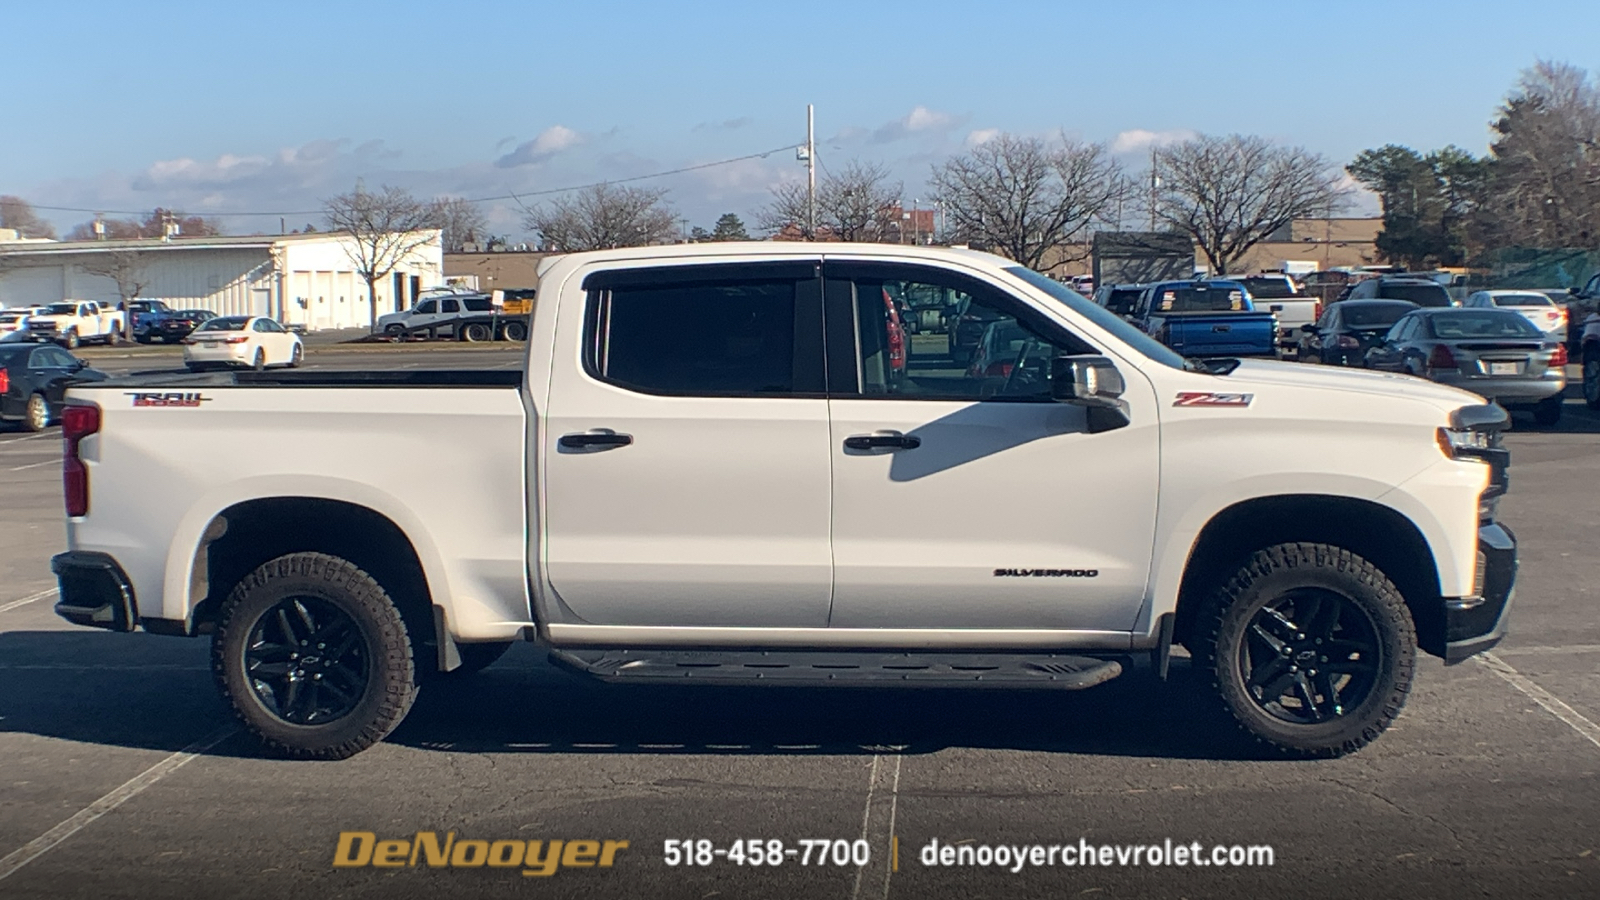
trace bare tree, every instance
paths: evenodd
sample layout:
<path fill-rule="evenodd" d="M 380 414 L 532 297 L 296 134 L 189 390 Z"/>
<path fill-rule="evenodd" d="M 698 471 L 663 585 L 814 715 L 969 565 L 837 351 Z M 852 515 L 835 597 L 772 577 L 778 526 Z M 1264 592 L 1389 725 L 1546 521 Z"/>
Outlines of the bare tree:
<path fill-rule="evenodd" d="M 0 199 L 0 228 L 14 229 L 24 238 L 34 238 L 53 239 L 57 236 L 54 227 L 48 222 L 39 217 L 32 206 L 25 200 L 17 196 L 3 195 Z"/>
<path fill-rule="evenodd" d="M 359 181 L 354 190 L 327 200 L 324 204 L 324 216 L 332 230 L 349 232 L 353 240 L 344 243 L 346 253 L 356 272 L 366 281 L 372 324 L 378 322 L 376 283 L 387 277 L 416 250 L 438 239 L 434 209 L 401 188 L 385 185 L 376 193 L 367 191 Z"/>
<path fill-rule="evenodd" d="M 1338 168 L 1323 156 L 1298 147 L 1279 147 L 1260 137 L 1236 135 L 1221 137 L 1204 135 L 1155 150 L 1157 179 L 1155 219 L 1169 229 L 1190 236 L 1207 259 L 1213 276 L 1225 275 L 1256 245 L 1300 218 L 1325 217 L 1345 204 L 1349 194 Z"/>
<path fill-rule="evenodd" d="M 569 252 L 666 243 L 675 239 L 679 234 L 675 214 L 665 200 L 666 190 L 623 186 L 603 183 L 579 190 L 529 211 L 524 221 L 526 227 L 539 233 L 549 249 Z"/>
<path fill-rule="evenodd" d="M 1542 60 L 1521 75 L 1492 126 L 1498 136 L 1492 146 L 1492 189 L 1494 200 L 1485 210 L 1494 243 L 1547 248 L 1600 248 L 1600 82 L 1580 67 Z"/>
<path fill-rule="evenodd" d="M 1039 138 L 1001 134 L 932 168 L 931 183 L 943 204 L 951 232 L 961 240 L 993 249 L 1030 268 L 1040 268 L 1050 251 L 1087 240 L 1090 228 L 1114 215 L 1125 184 L 1119 165 L 1102 145 L 1078 143 L 1064 139 L 1052 144 Z"/>
<path fill-rule="evenodd" d="M 778 233 L 795 227 L 810 240 L 823 235 L 835 240 L 877 242 L 898 240 L 900 229 L 899 214 L 903 187 L 900 182 L 890 182 L 888 170 L 881 165 L 853 160 L 846 163 L 837 174 L 825 173 L 817 188 L 816 209 L 817 235 L 805 234 L 809 202 L 807 186 L 797 182 L 784 183 L 773 189 L 773 200 L 758 215 L 759 226 L 771 233 Z"/>
<path fill-rule="evenodd" d="M 132 339 L 133 312 L 129 308 L 129 302 L 138 297 L 149 284 L 146 253 L 138 250 L 120 249 L 92 255 L 91 260 L 80 265 L 83 271 L 90 275 L 108 278 L 115 283 L 122 302 L 123 314 L 121 326 L 123 339 Z"/>
<path fill-rule="evenodd" d="M 141 219 L 135 218 L 99 220 L 105 237 L 112 240 L 129 240 L 167 237 L 170 228 L 174 235 L 188 237 L 222 235 L 222 229 L 215 220 L 157 207 Z M 78 223 L 68 233 L 65 240 L 74 241 L 95 240 L 101 236 L 95 232 L 94 221 Z"/>
<path fill-rule="evenodd" d="M 487 218 L 479 207 L 461 198 L 441 198 L 433 201 L 432 208 L 436 227 L 441 228 L 441 242 L 445 252 L 459 252 L 465 244 L 478 242 L 487 236 Z"/>

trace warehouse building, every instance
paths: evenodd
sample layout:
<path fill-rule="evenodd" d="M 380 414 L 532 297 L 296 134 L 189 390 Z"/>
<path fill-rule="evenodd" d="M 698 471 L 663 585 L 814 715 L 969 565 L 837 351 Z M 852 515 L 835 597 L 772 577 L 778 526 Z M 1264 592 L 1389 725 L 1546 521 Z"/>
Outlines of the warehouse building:
<path fill-rule="evenodd" d="M 210 310 L 221 315 L 264 315 L 309 331 L 370 326 L 373 318 L 365 281 L 355 270 L 355 239 L 346 233 L 324 233 L 65 242 L 0 242 L 0 308 L 39 305 L 69 299 L 120 302 L 118 279 L 138 285 L 139 298 L 161 300 L 173 308 Z M 420 290 L 443 283 L 443 261 L 438 231 L 433 231 L 377 287 L 377 315 L 407 308 Z"/>

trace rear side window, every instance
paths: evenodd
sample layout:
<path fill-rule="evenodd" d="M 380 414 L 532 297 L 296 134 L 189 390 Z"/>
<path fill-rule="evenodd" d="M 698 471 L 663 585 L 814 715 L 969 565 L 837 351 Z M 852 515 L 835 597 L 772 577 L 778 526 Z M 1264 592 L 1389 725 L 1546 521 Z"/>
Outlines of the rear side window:
<path fill-rule="evenodd" d="M 608 382 L 642 392 L 669 395 L 724 396 L 785 394 L 797 392 L 795 344 L 796 282 L 781 280 L 622 286 L 594 294 L 589 362 L 593 374 Z"/>
<path fill-rule="evenodd" d="M 441 313 L 455 313 L 460 311 L 460 305 L 458 301 L 454 299 L 446 299 L 442 301 Z"/>
<path fill-rule="evenodd" d="M 488 298 L 467 298 L 462 301 L 468 311 L 477 312 L 488 312 L 492 310 L 492 301 Z"/>

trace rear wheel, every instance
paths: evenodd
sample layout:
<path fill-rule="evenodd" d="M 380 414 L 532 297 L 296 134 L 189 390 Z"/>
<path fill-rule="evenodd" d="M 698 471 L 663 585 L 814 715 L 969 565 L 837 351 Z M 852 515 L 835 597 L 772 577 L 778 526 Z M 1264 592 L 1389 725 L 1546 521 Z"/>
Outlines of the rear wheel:
<path fill-rule="evenodd" d="M 1600 346 L 1590 346 L 1586 348 L 1583 355 L 1582 382 L 1582 390 L 1587 407 L 1592 410 L 1600 410 Z"/>
<path fill-rule="evenodd" d="M 253 370 L 259 372 L 265 370 L 265 357 L 264 350 L 258 348 L 254 356 L 251 366 Z"/>
<path fill-rule="evenodd" d="M 344 559 L 320 553 L 295 553 L 269 561 L 237 584 L 222 607 L 212 649 L 212 667 L 217 683 L 242 723 L 274 754 L 303 759 L 343 759 L 381 741 L 401 722 L 415 699 L 416 683 L 411 644 L 402 616 L 384 589 L 364 571 Z"/>
<path fill-rule="evenodd" d="M 503 331 L 504 336 L 507 340 L 520 342 L 526 340 L 528 330 L 526 324 L 522 322 L 512 322 L 505 325 Z"/>
<path fill-rule="evenodd" d="M 44 395 L 39 393 L 35 393 L 29 396 L 26 406 L 23 424 L 26 429 L 31 432 L 41 432 L 49 425 L 50 419 L 48 404 Z"/>
<path fill-rule="evenodd" d="M 1218 590 L 1194 626 L 1201 630 L 1196 665 L 1210 675 L 1223 708 L 1245 732 L 1280 751 L 1301 756 L 1330 757 L 1352 752 L 1372 741 L 1395 720 L 1407 699 L 1415 664 L 1415 630 L 1408 610 L 1396 586 L 1368 560 L 1331 544 L 1281 544 L 1258 552 Z"/>
<path fill-rule="evenodd" d="M 1539 402 L 1533 409 L 1533 416 L 1536 423 L 1542 426 L 1555 426 L 1559 421 L 1562 414 L 1563 397 L 1559 394 Z"/>
<path fill-rule="evenodd" d="M 471 323 L 464 326 L 461 333 L 463 340 L 469 342 L 481 342 L 490 340 L 492 336 L 492 330 L 488 324 L 480 323 Z"/>

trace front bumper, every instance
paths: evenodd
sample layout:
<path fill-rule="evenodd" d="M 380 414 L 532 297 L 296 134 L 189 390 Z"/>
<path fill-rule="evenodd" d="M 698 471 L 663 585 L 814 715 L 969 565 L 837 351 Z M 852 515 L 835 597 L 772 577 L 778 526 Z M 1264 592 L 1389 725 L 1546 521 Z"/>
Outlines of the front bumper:
<path fill-rule="evenodd" d="M 1478 576 L 1475 580 L 1476 594 L 1470 597 L 1446 598 L 1442 600 L 1445 636 L 1444 659 L 1447 664 L 1459 662 L 1495 646 L 1506 634 L 1511 601 L 1514 594 L 1517 565 L 1517 546 L 1514 534 L 1502 524 L 1492 522 L 1480 527 L 1478 538 Z"/>
<path fill-rule="evenodd" d="M 51 561 L 52 570 L 58 577 L 60 598 L 53 608 L 59 616 L 75 624 L 123 632 L 132 632 L 138 622 L 137 603 L 131 583 L 119 564 L 109 555 L 97 552 L 69 551 L 53 557 Z"/>

